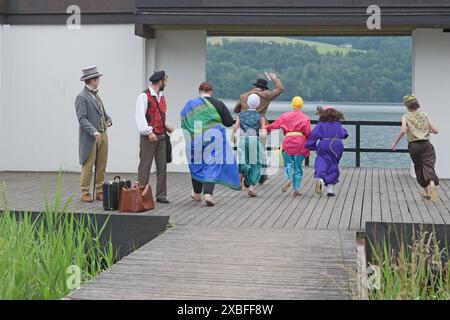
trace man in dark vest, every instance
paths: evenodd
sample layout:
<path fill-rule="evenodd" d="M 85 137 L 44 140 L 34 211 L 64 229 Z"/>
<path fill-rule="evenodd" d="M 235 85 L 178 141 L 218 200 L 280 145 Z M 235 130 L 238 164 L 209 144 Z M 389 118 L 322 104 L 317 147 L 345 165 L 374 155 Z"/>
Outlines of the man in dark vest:
<path fill-rule="evenodd" d="M 149 177 L 153 161 L 155 159 L 157 175 L 156 201 L 160 203 L 170 203 L 167 199 L 167 169 L 166 146 L 166 131 L 170 133 L 173 131 L 166 120 L 166 109 L 167 111 L 166 101 L 163 92 L 166 86 L 168 77 L 164 71 L 157 71 L 150 78 L 151 85 L 137 99 L 135 116 L 138 129 L 140 133 L 140 162 L 138 170 L 138 180 L 141 185 L 147 185 L 149 182 Z"/>
<path fill-rule="evenodd" d="M 112 121 L 110 117 L 107 113 L 98 93 L 98 88 L 102 74 L 98 73 L 96 65 L 82 70 L 83 74 L 81 81 L 85 81 L 85 86 L 76 99 L 75 106 L 79 124 L 79 159 L 82 166 L 81 173 L 81 180 L 80 184 L 82 196 L 81 198 L 83 202 L 92 202 L 93 200 L 89 192 L 93 173 L 94 166 L 97 165 L 96 170 L 97 174 L 94 180 L 96 191 L 96 200 L 103 201 L 102 186 L 104 181 L 108 155 L 108 141 L 107 128 L 112 125 Z"/>

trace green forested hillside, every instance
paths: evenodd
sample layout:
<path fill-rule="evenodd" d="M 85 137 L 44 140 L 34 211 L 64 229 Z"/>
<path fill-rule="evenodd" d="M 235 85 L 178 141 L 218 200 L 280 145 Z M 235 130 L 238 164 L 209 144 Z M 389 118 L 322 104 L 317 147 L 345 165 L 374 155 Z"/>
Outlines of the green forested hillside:
<path fill-rule="evenodd" d="M 225 38 L 219 42 L 209 42 L 208 47 L 207 77 L 215 86 L 215 95 L 222 98 L 236 99 L 242 92 L 248 90 L 256 78 L 262 77 L 265 71 L 274 72 L 280 75 L 287 89 L 280 99 L 287 100 L 296 95 L 301 95 L 309 101 L 362 102 L 400 102 L 403 96 L 411 91 L 411 68 L 412 58 L 411 39 L 402 37 L 316 37 L 314 38 L 297 38 L 336 46 L 351 45 L 355 50 L 325 52 L 318 47 L 288 41 L 284 42 L 266 41 L 230 41 Z"/>

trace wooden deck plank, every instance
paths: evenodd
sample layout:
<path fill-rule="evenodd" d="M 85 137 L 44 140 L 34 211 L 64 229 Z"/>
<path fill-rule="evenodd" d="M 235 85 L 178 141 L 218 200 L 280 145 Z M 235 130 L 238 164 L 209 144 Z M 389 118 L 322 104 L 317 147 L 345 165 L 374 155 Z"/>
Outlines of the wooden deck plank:
<path fill-rule="evenodd" d="M 352 218 L 353 210 L 355 199 L 357 192 L 357 185 L 361 174 L 361 170 L 355 170 L 355 172 L 352 178 L 352 181 L 349 188 L 348 194 L 345 200 L 342 210 L 341 218 L 339 224 L 339 229 L 349 229 Z"/>
<path fill-rule="evenodd" d="M 346 200 L 349 196 L 349 189 L 353 179 L 356 169 L 354 168 L 348 168 L 347 170 L 348 172 L 344 179 L 342 187 L 345 192 L 343 192 L 342 196 L 337 199 L 331 216 L 328 225 L 328 229 L 337 229 L 339 228 L 344 206 Z"/>
<path fill-rule="evenodd" d="M 200 223 L 197 225 L 217 225 L 221 224 L 224 226 L 230 226 L 240 219 L 243 221 L 245 216 L 249 214 L 262 203 L 272 196 L 272 194 L 276 187 L 276 177 L 270 177 L 269 180 L 264 183 L 264 185 L 258 188 L 259 197 L 255 198 L 249 198 L 247 194 L 244 190 L 238 193 L 238 198 L 234 198 L 234 201 L 229 201 L 226 206 L 222 210 L 210 215 Z"/>
<path fill-rule="evenodd" d="M 408 179 L 405 174 L 406 170 L 396 169 L 401 184 L 403 189 L 404 196 L 406 200 L 411 216 L 411 220 L 415 222 L 425 222 L 424 218 L 425 212 L 422 214 L 421 210 L 419 207 L 418 202 L 416 198 L 417 194 L 415 194 L 411 191 L 411 187 L 409 183 L 412 179 Z M 426 223 L 431 223 L 428 220 Z"/>
<path fill-rule="evenodd" d="M 385 170 L 381 169 L 377 171 L 379 172 L 378 173 L 380 185 L 380 198 L 382 199 L 381 204 L 381 208 L 382 222 L 389 222 L 393 220 L 392 216 L 392 212 L 389 201 L 389 195 L 387 187 L 387 179 Z"/>
<path fill-rule="evenodd" d="M 441 179 L 440 184 L 441 191 L 443 194 L 443 195 L 447 202 L 448 201 L 450 200 L 450 181 Z"/>
<path fill-rule="evenodd" d="M 216 207 L 210 208 L 192 201 L 190 195 L 192 188 L 189 173 L 168 173 L 168 198 L 171 202 L 167 205 L 157 204 L 155 210 L 135 215 L 169 216 L 179 225 L 196 225 L 241 228 L 284 229 L 306 228 L 327 229 L 356 229 L 364 228 L 364 223 L 370 216 L 371 220 L 389 222 L 396 221 L 450 223 L 450 185 L 448 180 L 443 179 L 438 188 L 441 198 L 436 204 L 421 199 L 419 193 L 420 188 L 407 169 L 372 169 L 342 168 L 342 180 L 336 188 L 337 197 L 330 199 L 318 197 L 314 192 L 314 168 L 305 168 L 304 184 L 301 191 L 303 195 L 297 198 L 281 194 L 280 189 L 283 182 L 283 174 L 282 169 L 263 186 L 258 186 L 259 198 L 249 199 L 244 192 L 237 192 L 217 185 L 215 196 L 217 203 Z M 45 197 L 48 193 L 50 204 L 54 201 L 57 173 L 36 173 L 0 172 L 0 181 L 8 182 L 9 208 L 17 210 L 42 211 Z M 74 196 L 69 208 L 72 212 L 110 214 L 115 215 L 120 213 L 103 211 L 101 203 L 97 201 L 91 204 L 82 203 L 79 199 L 79 173 L 66 173 L 62 195 L 61 204 L 65 203 L 70 197 Z M 136 174 L 120 174 L 124 178 L 134 179 Z M 107 180 L 111 179 L 117 174 L 107 174 Z M 150 181 L 154 186 L 155 178 L 153 174 Z"/>
<path fill-rule="evenodd" d="M 351 217 L 350 222 L 349 229 L 353 230 L 357 229 L 361 229 L 361 225 L 363 222 L 362 218 L 363 213 L 364 197 L 364 190 L 366 186 L 367 168 L 361 168 L 359 177 L 357 181 L 356 190 L 353 205 L 351 211 Z"/>
<path fill-rule="evenodd" d="M 280 194 L 281 200 L 279 201 L 273 201 L 271 205 L 267 209 L 258 219 L 253 226 L 257 228 L 273 228 L 275 223 L 283 214 L 291 202 L 298 201 L 302 201 L 303 194 L 294 198 L 292 188 L 286 194 Z M 314 170 L 310 168 L 304 169 L 304 174 L 300 191 L 303 192 L 302 187 L 312 180 L 314 174 Z"/>
<path fill-rule="evenodd" d="M 278 202 L 281 198 L 280 195 L 282 194 L 280 189 L 282 184 L 280 183 L 274 183 L 267 197 L 261 201 L 258 201 L 258 205 L 255 209 L 250 212 L 250 215 L 246 215 L 246 217 L 242 222 L 242 219 L 238 219 L 240 223 L 239 226 L 245 228 L 253 227 L 256 222 L 263 212 L 267 211 L 267 209 L 274 200 Z M 236 222 L 231 225 L 236 225 Z"/>
<path fill-rule="evenodd" d="M 183 208 L 183 210 L 179 210 L 173 214 L 173 218 L 177 224 L 188 224 L 195 220 L 205 216 L 205 215 L 209 215 L 227 205 L 227 201 L 232 199 L 238 196 L 237 193 L 225 188 L 220 186 L 216 186 L 214 194 L 214 198 L 216 202 L 216 206 L 212 208 L 207 206 L 203 201 L 199 203 L 190 199 Z"/>
<path fill-rule="evenodd" d="M 433 218 L 432 214 L 430 213 L 429 209 L 426 205 L 424 200 L 419 191 L 416 183 L 411 177 L 410 173 L 406 170 L 404 172 L 405 179 L 407 182 L 410 189 L 411 194 L 417 205 L 419 212 L 422 217 L 422 220 L 426 223 L 436 223 Z"/>
<path fill-rule="evenodd" d="M 311 178 L 305 181 L 301 189 L 302 194 L 297 201 L 293 201 L 285 208 L 283 212 L 275 223 L 273 228 L 294 228 L 298 220 L 303 212 L 302 206 L 307 204 L 311 199 L 312 195 L 314 195 L 314 170 L 315 169 L 311 168 Z"/>
<path fill-rule="evenodd" d="M 314 191 L 315 189 L 315 185 L 316 179 L 311 179 L 305 186 L 305 195 L 301 196 L 298 202 L 288 206 L 287 210 L 290 214 L 288 219 L 285 224 L 285 228 L 296 228 L 299 224 L 300 219 L 306 215 L 306 207 L 312 203 L 316 202 L 318 198 Z"/>
<path fill-rule="evenodd" d="M 296 227 L 299 228 L 304 228 L 302 227 L 316 229 L 318 224 L 321 217 L 324 213 L 324 210 L 327 203 L 330 199 L 329 198 L 324 192 L 318 199 L 314 207 L 309 215 L 309 217 L 305 223 L 306 224 L 302 224 L 299 220 L 299 222 Z M 309 214 L 307 211 L 305 216 Z"/>
<path fill-rule="evenodd" d="M 254 225 L 254 227 L 260 226 L 258 227 L 265 229 L 271 229 L 275 228 L 275 224 L 282 218 L 284 221 L 283 215 L 288 214 L 286 210 L 292 202 L 296 201 L 300 202 L 304 196 L 304 186 L 312 180 L 314 175 L 314 170 L 311 170 L 311 168 L 306 168 L 304 171 L 304 175 L 302 180 L 300 189 L 301 195 L 294 197 L 293 195 L 293 191 L 291 190 L 284 194 L 280 195 L 281 199 L 278 205 L 277 205 L 275 200 L 268 209 L 268 212 L 259 218 Z"/>
<path fill-rule="evenodd" d="M 446 201 L 450 201 L 450 184 L 448 180 L 445 180 L 441 179 L 440 182 L 440 187 L 442 195 L 445 200 Z"/>
<path fill-rule="evenodd" d="M 406 200 L 406 196 L 405 194 L 406 190 L 404 185 L 401 182 L 401 177 L 396 169 L 391 168 L 390 171 L 393 178 L 394 184 L 395 193 L 397 198 L 398 204 L 402 218 L 403 223 L 411 223 L 414 221 L 412 216 L 411 209 L 409 204 Z M 419 221 L 423 220 L 421 219 L 423 218 L 419 217 Z"/>
<path fill-rule="evenodd" d="M 345 169 L 341 169 L 340 181 L 335 188 L 335 197 L 329 198 L 325 207 L 322 213 L 316 227 L 318 229 L 327 229 L 332 216 L 333 215 L 334 209 L 338 199 L 343 196 L 346 191 L 344 182 L 350 170 Z"/>
<path fill-rule="evenodd" d="M 371 208 L 372 210 L 372 214 L 371 221 L 382 222 L 382 214 L 381 203 L 382 201 L 380 187 L 380 182 L 379 171 L 376 169 L 372 168 L 372 204 Z"/>
<path fill-rule="evenodd" d="M 275 203 L 279 204 L 277 193 L 276 191 L 277 187 L 282 179 L 281 174 L 281 168 L 279 172 L 269 178 L 263 186 L 256 186 L 255 189 L 258 195 L 255 199 L 248 196 L 248 191 L 245 189 L 241 192 L 239 200 L 230 204 L 226 211 L 221 213 L 219 217 L 215 218 L 212 225 L 217 226 L 217 225 L 230 226 L 238 219 L 248 211 L 250 213 L 260 209 L 263 204 L 270 200 Z M 246 208 L 243 211 L 242 208 Z M 272 209 L 271 213 L 274 213 Z"/>
<path fill-rule="evenodd" d="M 389 198 L 389 201 L 392 213 L 392 221 L 402 223 L 403 221 L 401 211 L 399 205 L 395 188 L 396 188 L 396 185 L 390 169 L 384 169 L 385 175 L 386 173 L 387 187 L 387 194 Z"/>
<path fill-rule="evenodd" d="M 362 205 L 362 216 L 359 228 L 364 230 L 366 222 L 372 221 L 373 213 L 373 206 L 374 202 L 372 198 L 374 194 L 373 189 L 373 169 L 367 167 L 366 172 L 363 194 Z"/>
<path fill-rule="evenodd" d="M 348 285 L 353 283 L 351 274 L 355 268 L 355 233 L 347 231 L 343 233 L 331 230 L 310 230 L 303 232 L 296 230 L 226 229 L 219 228 L 183 226 L 169 231 L 123 260 L 80 289 L 70 294 L 69 299 L 95 299 L 100 296 L 104 299 L 249 299 L 349 299 Z"/>
<path fill-rule="evenodd" d="M 436 205 L 431 202 L 433 201 L 423 201 L 434 223 L 440 224 L 444 223 L 445 224 L 446 222 L 444 218 Z M 416 192 L 420 195 L 423 190 L 423 189 L 415 180 L 413 183 L 417 191 Z"/>

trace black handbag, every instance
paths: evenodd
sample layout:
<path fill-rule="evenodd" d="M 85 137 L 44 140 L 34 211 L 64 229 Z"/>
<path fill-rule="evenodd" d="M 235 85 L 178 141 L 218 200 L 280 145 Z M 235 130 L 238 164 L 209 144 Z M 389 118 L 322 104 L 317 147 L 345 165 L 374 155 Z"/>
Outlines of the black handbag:
<path fill-rule="evenodd" d="M 173 159 L 172 158 L 172 146 L 170 136 L 166 131 L 166 157 L 167 163 L 172 163 Z"/>
<path fill-rule="evenodd" d="M 103 184 L 103 207 L 105 211 L 115 211 L 119 209 L 119 205 L 121 196 L 121 192 L 122 188 L 126 187 L 131 188 L 131 180 L 121 180 L 120 176 L 116 176 L 113 181 L 105 182 Z"/>

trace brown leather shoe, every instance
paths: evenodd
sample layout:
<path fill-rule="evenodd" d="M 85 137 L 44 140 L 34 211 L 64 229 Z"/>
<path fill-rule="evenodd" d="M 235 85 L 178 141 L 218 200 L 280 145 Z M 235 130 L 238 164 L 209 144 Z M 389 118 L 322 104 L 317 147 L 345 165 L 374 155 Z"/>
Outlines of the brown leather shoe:
<path fill-rule="evenodd" d="M 82 202 L 91 203 L 93 200 L 90 194 L 83 194 L 81 198 Z"/>
<path fill-rule="evenodd" d="M 96 195 L 96 200 L 99 201 L 103 201 L 103 193 L 100 193 Z"/>

